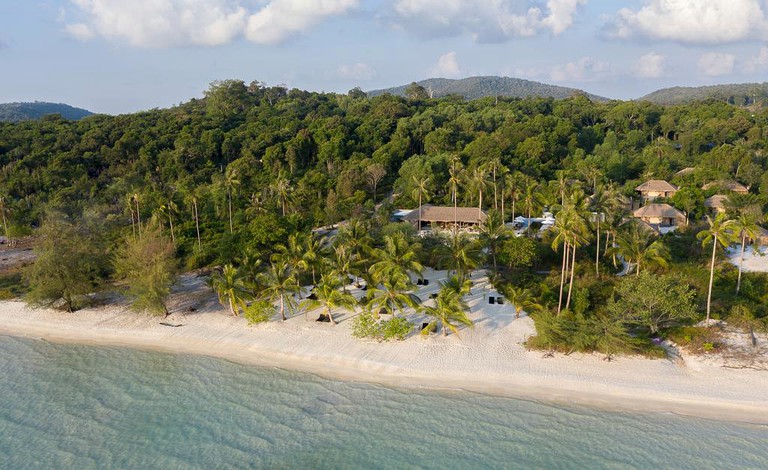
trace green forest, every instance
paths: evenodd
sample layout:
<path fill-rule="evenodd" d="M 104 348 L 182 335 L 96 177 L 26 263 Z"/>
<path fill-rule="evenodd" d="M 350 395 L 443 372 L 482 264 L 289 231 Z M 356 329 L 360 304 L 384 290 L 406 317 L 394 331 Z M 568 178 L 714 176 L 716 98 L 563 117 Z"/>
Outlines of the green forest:
<path fill-rule="evenodd" d="M 344 279 L 362 277 L 373 288 L 354 328 L 358 335 L 400 339 L 412 328 L 401 312 L 415 305 L 408 292 L 424 265 L 453 271 L 429 313 L 446 333 L 467 324 L 461 299 L 470 270 L 486 266 L 497 289 L 534 318 L 538 333 L 529 346 L 548 350 L 659 353 L 653 339 L 662 335 L 707 351 L 718 347 L 716 330 L 691 326 L 705 318 L 722 318 L 750 328 L 764 328 L 768 314 L 768 278 L 724 262 L 724 246 L 745 244 L 764 224 L 768 191 L 768 112 L 712 101 L 665 107 L 645 102 L 592 102 L 584 94 L 565 98 L 486 98 L 469 101 L 453 96 L 430 100 L 425 90 L 414 83 L 403 97 L 388 95 L 369 97 L 358 88 L 346 94 L 317 93 L 228 79 L 213 83 L 203 96 L 171 108 L 117 116 L 94 115 L 75 122 L 51 115 L 34 122 L 0 123 L 0 211 L 7 241 L 32 235 L 39 258 L 21 274 L 10 272 L 2 282 L 5 295 L 24 294 L 33 302 L 76 310 L 94 289 L 126 288 L 142 309 L 162 314 L 174 272 L 216 267 L 210 283 L 230 311 L 255 322 L 284 317 L 320 305 L 333 322 L 332 311 L 351 306 Z M 456 232 L 419 237 L 411 225 L 389 221 L 395 208 L 417 208 L 419 203 L 481 207 L 490 215 L 476 237 Z M 626 201 L 637 200 L 636 186 L 650 179 L 667 180 L 681 189 L 666 202 L 685 213 L 689 225 L 660 237 L 627 219 Z M 540 215 L 545 208 L 555 214 L 557 225 L 539 237 L 534 231 L 517 238 L 503 225 L 518 215 Z M 736 181 L 750 188 L 747 195 L 729 195 L 726 213 L 710 217 L 703 202 L 719 190 L 702 188 L 707 182 Z M 295 305 L 292 294 L 304 284 L 317 285 L 316 303 Z M 342 223 L 338 235 L 326 239 L 311 229 Z M 634 271 L 621 277 L 622 261 L 635 265 Z M 392 315 L 392 320 L 379 321 L 381 309 Z"/>

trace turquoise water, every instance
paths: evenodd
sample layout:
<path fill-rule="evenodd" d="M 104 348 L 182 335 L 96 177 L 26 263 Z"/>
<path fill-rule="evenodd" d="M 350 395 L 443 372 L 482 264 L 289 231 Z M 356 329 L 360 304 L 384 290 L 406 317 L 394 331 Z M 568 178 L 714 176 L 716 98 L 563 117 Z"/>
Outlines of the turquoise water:
<path fill-rule="evenodd" d="M 0 336 L 0 469 L 49 468 L 204 468 L 275 468 L 310 469 L 379 468 L 543 468 L 547 469 L 652 468 L 768 468 L 768 427 L 732 424 L 668 415 L 644 415 L 602 412 L 585 408 L 555 407 L 533 402 L 485 396 L 463 392 L 434 392 L 394 389 L 368 384 L 339 382 L 281 370 L 257 368 L 204 357 L 162 354 L 115 348 L 63 345 Z"/>

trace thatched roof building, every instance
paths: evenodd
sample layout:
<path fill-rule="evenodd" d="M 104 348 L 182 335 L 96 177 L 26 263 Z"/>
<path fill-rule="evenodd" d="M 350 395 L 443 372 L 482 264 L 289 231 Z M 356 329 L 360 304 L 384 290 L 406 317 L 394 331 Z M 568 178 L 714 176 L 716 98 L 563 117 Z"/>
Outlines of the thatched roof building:
<path fill-rule="evenodd" d="M 720 189 L 725 191 L 729 191 L 741 194 L 746 194 L 749 192 L 749 188 L 735 181 L 716 181 L 705 184 L 702 188 L 703 190 L 716 189 Z"/>
<path fill-rule="evenodd" d="M 640 192 L 643 198 L 647 200 L 661 197 L 666 198 L 670 197 L 678 191 L 678 187 L 664 180 L 649 180 L 635 188 L 636 191 Z"/>
<path fill-rule="evenodd" d="M 649 204 L 634 211 L 633 216 L 652 226 L 671 227 L 675 227 L 686 223 L 686 217 L 684 213 L 668 204 Z"/>
<path fill-rule="evenodd" d="M 423 205 L 420 212 L 418 207 L 403 217 L 403 220 L 416 223 L 420 220 L 424 223 L 428 223 L 432 226 L 438 226 L 442 227 L 453 226 L 455 221 L 459 227 L 470 227 L 482 224 L 487 218 L 487 214 L 478 208 L 462 207 Z"/>

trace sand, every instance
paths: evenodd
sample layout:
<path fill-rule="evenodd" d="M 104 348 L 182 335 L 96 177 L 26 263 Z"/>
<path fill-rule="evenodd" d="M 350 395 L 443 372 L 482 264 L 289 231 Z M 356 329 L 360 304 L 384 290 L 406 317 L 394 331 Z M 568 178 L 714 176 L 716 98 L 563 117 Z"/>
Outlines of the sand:
<path fill-rule="evenodd" d="M 516 319 L 511 304 L 489 305 L 486 297 L 496 295 L 485 278 L 475 274 L 475 285 L 468 300 L 475 326 L 456 335 L 409 336 L 405 341 L 381 343 L 357 339 L 350 334 L 352 312 L 337 315 L 338 326 L 306 320 L 302 312 L 286 320 L 249 327 L 244 319 L 230 316 L 200 278 L 186 275 L 173 297 L 171 318 L 165 319 L 133 313 L 121 302 L 69 314 L 47 309 L 31 309 L 19 301 L 0 302 L 0 334 L 95 345 L 108 345 L 214 356 L 238 362 L 308 372 L 335 379 L 379 383 L 391 386 L 462 390 L 561 404 L 587 405 L 610 410 L 675 413 L 713 419 L 768 424 L 768 371 L 734 368 L 722 356 L 695 357 L 684 354 L 674 360 L 652 360 L 636 357 L 620 357 L 608 363 L 601 355 L 572 354 L 547 357 L 541 351 L 527 351 L 523 343 L 534 332 L 533 321 L 524 314 Z M 420 287 L 417 293 L 424 301 L 439 288 L 438 281 L 446 272 L 428 271 L 430 286 Z M 160 322 L 184 325 L 179 327 L 162 326 Z M 421 318 L 409 317 L 420 324 Z M 363 295 L 357 288 L 352 294 Z"/>
<path fill-rule="evenodd" d="M 743 264 L 742 268 L 744 272 L 768 272 L 768 247 L 761 247 L 756 250 L 755 251 L 753 246 L 748 246 L 745 248 Z M 727 249 L 727 255 L 730 262 L 735 266 L 739 266 L 739 259 L 741 255 L 741 249 L 740 245 L 733 245 Z"/>

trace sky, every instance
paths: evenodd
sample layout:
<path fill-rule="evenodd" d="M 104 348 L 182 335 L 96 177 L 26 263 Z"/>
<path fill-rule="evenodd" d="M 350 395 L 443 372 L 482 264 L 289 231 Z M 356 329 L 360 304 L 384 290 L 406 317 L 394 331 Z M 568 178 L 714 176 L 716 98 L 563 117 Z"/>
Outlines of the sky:
<path fill-rule="evenodd" d="M 346 92 L 357 85 L 364 90 L 392 87 L 432 77 L 457 78 L 479 75 L 500 75 L 577 88 L 610 98 L 633 99 L 663 87 L 766 81 L 768 70 L 768 0 L 0 0 L 0 102 L 35 101 L 61 102 L 102 113 L 117 114 L 171 106 L 202 95 L 213 80 L 238 79 L 316 91 Z"/>

